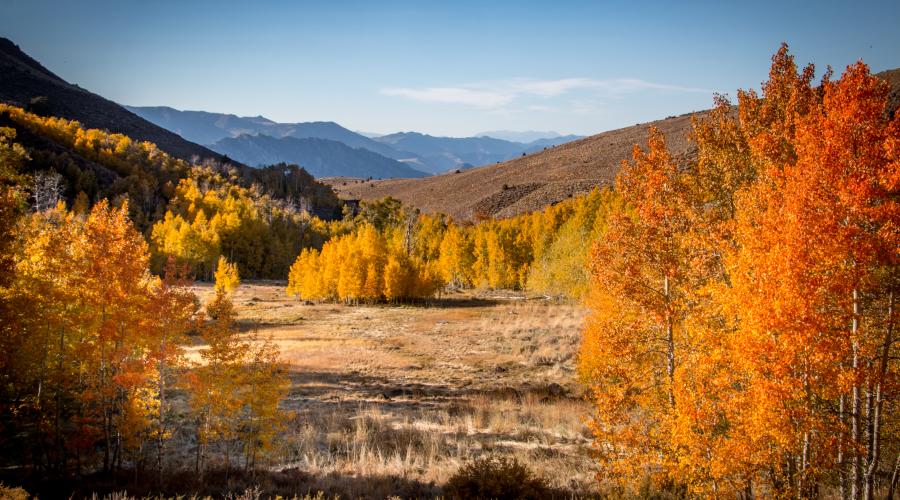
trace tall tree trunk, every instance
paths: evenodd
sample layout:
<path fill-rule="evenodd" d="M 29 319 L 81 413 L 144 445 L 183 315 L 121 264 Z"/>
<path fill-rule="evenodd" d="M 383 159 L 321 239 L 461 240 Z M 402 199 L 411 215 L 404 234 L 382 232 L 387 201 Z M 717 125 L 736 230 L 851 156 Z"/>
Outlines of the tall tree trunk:
<path fill-rule="evenodd" d="M 202 470 L 201 465 L 203 446 L 203 438 L 204 432 L 203 428 L 204 424 L 204 419 L 202 416 L 197 419 L 197 431 L 196 435 L 197 443 L 195 458 L 195 474 L 197 477 L 202 479 Z"/>
<path fill-rule="evenodd" d="M 809 492 L 810 488 L 809 478 L 807 477 L 810 458 L 810 450 L 811 446 L 810 439 L 810 433 L 808 431 L 803 433 L 803 440 L 800 459 L 800 464 L 797 476 L 797 493 L 799 498 L 810 498 Z"/>
<path fill-rule="evenodd" d="M 166 396 L 165 386 L 166 366 L 165 361 L 160 361 L 158 368 L 158 375 L 159 379 L 158 384 L 159 409 L 156 436 L 156 462 L 157 484 L 161 486 L 163 479 L 163 463 L 165 426 Z M 163 352 L 165 349 L 165 342 L 163 342 Z"/>
<path fill-rule="evenodd" d="M 105 394 L 106 364 L 105 346 L 101 341 L 100 387 L 101 391 L 100 401 L 103 407 L 103 420 L 104 442 L 103 472 L 110 472 L 110 467 L 111 431 L 111 413 L 109 409 L 110 404 L 107 395 Z"/>
<path fill-rule="evenodd" d="M 869 460 L 865 471 L 864 484 L 864 496 L 865 500 L 871 500 L 874 494 L 874 478 L 880 461 L 881 441 L 881 421 L 884 400 L 881 385 L 888 372 L 890 357 L 890 350 L 894 341 L 893 336 L 893 328 L 894 290 L 889 291 L 887 314 L 887 323 L 879 361 L 878 377 L 875 384 L 875 392 L 873 414 L 870 420 L 871 434 L 870 439 Z"/>
<path fill-rule="evenodd" d="M 102 336 L 99 338 L 100 348 L 100 366 L 99 383 L 100 399 L 102 407 L 103 419 L 104 447 L 103 472 L 107 473 L 110 471 L 111 461 L 110 463 L 112 414 L 110 409 L 111 403 L 111 399 L 107 393 L 108 362 L 106 352 L 106 343 Z M 101 325 L 105 323 L 107 315 L 105 306 L 103 306 L 101 313 Z"/>
<path fill-rule="evenodd" d="M 870 500 L 870 493 L 868 489 L 867 472 L 872 459 L 874 432 L 873 424 L 874 402 L 875 398 L 871 379 L 868 379 L 866 387 L 864 391 L 865 396 L 864 401 L 865 416 L 864 421 L 864 440 L 865 452 L 861 461 L 861 481 L 862 485 L 861 494 L 861 498 Z M 866 373 L 871 373 L 871 363 L 867 362 L 865 367 Z"/>
<path fill-rule="evenodd" d="M 46 360 L 49 350 L 49 331 L 45 331 L 44 343 L 39 364 L 37 383 L 36 402 L 36 411 L 34 415 L 32 438 L 37 441 L 37 450 L 32 452 L 31 462 L 38 470 L 50 468 L 51 464 L 50 452 L 47 450 L 48 444 L 41 430 L 46 417 L 46 406 L 44 402 L 44 386 L 46 378 Z M 56 467 L 59 468 L 59 457 L 61 453 L 59 431 L 60 427 L 57 418 L 57 422 L 54 428 L 54 440 L 56 444 Z M 17 389 L 14 399 L 18 400 L 20 397 Z M 56 394 L 59 395 L 59 385 L 56 385 Z M 60 399 L 56 397 L 57 404 Z M 58 405 L 56 414 L 58 415 Z"/>
<path fill-rule="evenodd" d="M 852 358 L 852 365 L 854 382 L 851 391 L 851 444 L 855 447 L 859 447 L 861 434 L 861 420 L 862 414 L 860 388 L 856 379 L 858 374 L 859 362 L 859 343 L 857 338 L 859 306 L 858 301 L 858 293 L 855 288 L 852 293 L 853 301 L 853 314 L 851 328 Z M 862 476 L 862 464 L 859 451 L 854 451 L 851 462 L 850 479 L 850 499 L 859 500 L 861 496 Z"/>
<path fill-rule="evenodd" d="M 666 314 L 666 331 L 667 353 L 667 372 L 669 380 L 668 396 L 670 407 L 675 408 L 674 385 L 675 357 L 675 353 L 673 325 L 673 320 L 670 308 L 670 292 L 669 275 L 664 275 L 663 287 L 665 300 Z"/>
<path fill-rule="evenodd" d="M 62 384 L 62 376 L 64 364 L 64 355 L 65 329 L 61 328 L 59 334 L 59 349 L 57 367 L 57 374 L 58 380 L 56 384 L 54 429 L 56 444 L 56 448 L 58 456 L 62 456 L 65 452 L 65 444 L 61 435 L 62 431 L 62 414 L 61 410 L 63 397 Z M 63 461 L 62 465 L 64 471 L 65 465 Z"/>
<path fill-rule="evenodd" d="M 839 495 L 842 500 L 846 500 L 848 492 L 847 489 L 847 475 L 844 451 L 844 445 L 846 437 L 844 429 L 846 422 L 845 410 L 846 400 L 846 396 L 842 393 L 839 398 L 839 422 L 841 430 L 837 446 L 837 453 L 836 464 L 838 475 L 839 491 Z"/>
<path fill-rule="evenodd" d="M 893 472 L 892 473 L 886 497 L 885 496 L 886 500 L 893 500 L 897 485 L 900 478 L 900 454 L 898 454 Z"/>
<path fill-rule="evenodd" d="M 804 422 L 803 425 L 807 427 L 803 433 L 803 437 L 801 450 L 797 484 L 798 484 L 797 491 L 799 497 L 806 498 L 811 498 L 813 489 L 816 487 L 810 480 L 810 464 L 812 460 L 812 437 L 811 432 L 808 427 L 808 423 Z M 810 406 L 814 405 L 814 398 L 812 390 L 811 377 L 811 370 L 809 360 L 811 356 L 808 349 L 804 349 L 803 376 L 803 386 L 805 395 L 806 405 Z"/>

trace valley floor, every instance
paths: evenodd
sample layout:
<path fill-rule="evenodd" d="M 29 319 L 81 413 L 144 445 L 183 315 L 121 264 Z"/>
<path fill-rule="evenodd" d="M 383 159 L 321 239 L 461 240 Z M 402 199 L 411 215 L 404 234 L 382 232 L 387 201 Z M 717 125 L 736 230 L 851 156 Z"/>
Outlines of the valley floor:
<path fill-rule="evenodd" d="M 306 303 L 286 295 L 282 283 L 260 282 L 243 284 L 233 297 L 242 329 L 272 337 L 281 349 L 282 358 L 290 367 L 293 384 L 285 406 L 296 413 L 279 445 L 280 462 L 275 469 L 304 476 L 303 486 L 346 497 L 429 496 L 440 494 L 441 485 L 468 459 L 492 454 L 514 456 L 558 488 L 579 496 L 596 494 L 595 470 L 590 454 L 590 434 L 585 424 L 590 410 L 575 380 L 574 367 L 584 310 L 578 306 L 528 298 L 516 293 L 456 294 L 416 306 L 354 306 Z M 198 285 L 196 291 L 204 302 L 212 296 L 211 286 Z"/>

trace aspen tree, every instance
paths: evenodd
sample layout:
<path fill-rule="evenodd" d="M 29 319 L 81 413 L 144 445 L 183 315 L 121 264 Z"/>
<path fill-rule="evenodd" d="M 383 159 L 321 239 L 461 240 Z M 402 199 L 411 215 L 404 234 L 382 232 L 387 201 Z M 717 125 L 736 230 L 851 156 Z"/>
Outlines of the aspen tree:
<path fill-rule="evenodd" d="M 581 375 L 591 389 L 597 410 L 591 426 L 598 440 L 609 443 L 610 451 L 601 455 L 610 476 L 625 483 L 652 470 L 663 478 L 673 474 L 675 453 L 669 436 L 678 407 L 676 397 L 676 373 L 690 344 L 683 323 L 686 312 L 685 291 L 689 285 L 688 257 L 683 239 L 687 224 L 678 167 L 667 151 L 664 138 L 659 131 L 651 128 L 647 153 L 635 146 L 633 163 L 624 162 L 615 187 L 631 210 L 611 214 L 605 237 L 596 243 L 591 256 L 592 291 L 588 303 L 594 313 L 588 318 L 579 362 Z"/>
<path fill-rule="evenodd" d="M 240 284 L 239 272 L 236 264 L 231 263 L 224 256 L 220 256 L 218 260 L 217 267 L 215 273 L 215 282 L 214 289 L 217 294 L 220 293 L 229 294 L 234 292 Z"/>

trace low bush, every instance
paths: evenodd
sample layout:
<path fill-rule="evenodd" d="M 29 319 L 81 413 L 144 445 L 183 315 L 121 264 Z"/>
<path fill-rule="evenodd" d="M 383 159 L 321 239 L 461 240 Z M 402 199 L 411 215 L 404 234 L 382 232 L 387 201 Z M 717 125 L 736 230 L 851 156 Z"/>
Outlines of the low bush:
<path fill-rule="evenodd" d="M 488 457 L 476 459 L 462 466 L 448 481 L 445 487 L 445 493 L 447 497 L 457 499 L 543 499 L 553 497 L 552 491 L 545 480 L 535 475 L 524 465 L 518 462 L 515 458 L 501 457 Z"/>

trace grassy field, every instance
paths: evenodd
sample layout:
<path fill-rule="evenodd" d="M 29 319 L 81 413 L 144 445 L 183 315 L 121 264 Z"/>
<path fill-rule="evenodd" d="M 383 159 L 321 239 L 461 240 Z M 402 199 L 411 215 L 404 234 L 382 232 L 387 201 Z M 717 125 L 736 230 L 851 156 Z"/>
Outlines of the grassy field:
<path fill-rule="evenodd" d="M 290 365 L 293 384 L 285 406 L 296 413 L 280 443 L 277 468 L 304 476 L 303 486 L 348 497 L 433 496 L 464 461 L 491 454 L 514 456 L 556 487 L 580 496 L 596 493 L 589 433 L 584 423 L 590 411 L 574 378 L 574 365 L 584 311 L 578 306 L 528 298 L 516 293 L 456 294 L 415 306 L 352 306 L 308 303 L 286 296 L 282 283 L 244 283 L 233 296 L 242 329 L 270 336 L 280 347 L 283 360 Z M 195 290 L 203 303 L 212 296 L 212 287 L 200 285 Z"/>

